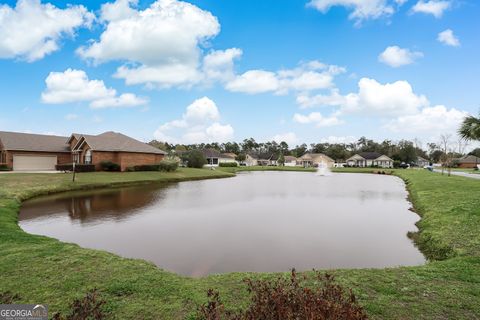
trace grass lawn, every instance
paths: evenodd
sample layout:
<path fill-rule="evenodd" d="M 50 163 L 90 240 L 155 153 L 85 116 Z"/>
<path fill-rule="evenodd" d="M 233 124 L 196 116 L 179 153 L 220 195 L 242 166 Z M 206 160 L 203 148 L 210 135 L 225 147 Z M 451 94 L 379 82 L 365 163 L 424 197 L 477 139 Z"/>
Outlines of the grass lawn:
<path fill-rule="evenodd" d="M 21 200 L 40 194 L 65 190 L 157 181 L 170 181 L 233 176 L 223 170 L 182 169 L 174 173 L 96 173 L 80 174 L 75 185 L 69 181 L 70 175 L 56 174 L 0 174 L 0 293 L 9 291 L 19 296 L 16 302 L 29 303 L 47 303 L 51 312 L 66 311 L 73 298 L 81 297 L 90 289 L 97 287 L 107 302 L 105 307 L 113 319 L 190 319 L 197 305 L 206 301 L 206 289 L 211 288 L 219 290 L 228 309 L 244 308 L 248 302 L 248 296 L 243 281 L 246 277 L 267 278 L 279 275 L 270 273 L 260 274 L 236 273 L 210 276 L 198 279 L 189 278 L 160 270 L 152 264 L 141 260 L 127 259 L 102 251 L 86 249 L 45 237 L 26 234 L 17 226 L 17 216 Z M 332 270 L 340 283 L 353 289 L 362 304 L 372 319 L 479 319 L 480 313 L 480 181 L 456 176 L 449 177 L 421 170 L 395 170 L 394 174 L 405 180 L 416 209 L 423 219 L 418 224 L 421 232 L 413 236 L 427 255 L 433 259 L 426 266 L 378 269 Z M 349 172 L 353 169 L 340 169 Z"/>

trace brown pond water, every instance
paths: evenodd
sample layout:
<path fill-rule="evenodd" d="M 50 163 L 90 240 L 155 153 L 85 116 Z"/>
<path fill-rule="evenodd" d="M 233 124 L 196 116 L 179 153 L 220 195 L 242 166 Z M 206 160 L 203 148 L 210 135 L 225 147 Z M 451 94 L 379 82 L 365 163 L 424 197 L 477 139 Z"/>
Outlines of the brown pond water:
<path fill-rule="evenodd" d="M 186 182 L 164 185 L 150 185 L 126 188 L 67 193 L 34 199 L 24 203 L 19 216 L 19 224 L 26 232 L 43 235 L 78 244 L 83 247 L 107 250 L 125 257 L 140 258 L 151 261 L 161 268 L 185 275 L 195 276 L 240 271 L 266 272 L 287 271 L 293 267 L 299 270 L 330 268 L 345 268 L 382 267 L 424 264 L 425 258 L 407 237 L 407 232 L 416 230 L 415 223 L 419 218 L 410 208 L 404 184 L 398 177 L 360 174 L 333 174 L 329 176 L 318 176 L 312 173 L 284 172 L 253 172 L 239 174 L 235 178 Z"/>

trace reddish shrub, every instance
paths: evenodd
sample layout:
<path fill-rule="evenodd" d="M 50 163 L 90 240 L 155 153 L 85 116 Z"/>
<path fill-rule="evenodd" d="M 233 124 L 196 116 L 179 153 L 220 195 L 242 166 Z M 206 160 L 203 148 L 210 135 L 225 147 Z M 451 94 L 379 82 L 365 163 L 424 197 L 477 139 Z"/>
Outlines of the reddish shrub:
<path fill-rule="evenodd" d="M 104 300 L 100 298 L 96 289 L 93 289 L 86 294 L 83 298 L 79 299 L 75 299 L 71 305 L 71 310 L 69 315 L 65 316 L 58 313 L 53 315 L 53 320 L 84 320 L 88 319 L 93 320 L 101 320 L 106 318 L 105 314 L 102 310 L 103 305 L 106 304 Z"/>
<path fill-rule="evenodd" d="M 239 313 L 232 313 L 226 312 L 217 292 L 212 290 L 208 291 L 209 302 L 198 309 L 197 319 L 208 320 L 299 320 L 362 320 L 367 318 L 363 308 L 358 304 L 354 295 L 350 289 L 347 293 L 340 285 L 335 283 L 333 275 L 316 273 L 314 279 L 309 279 L 306 275 L 299 280 L 296 273 L 293 269 L 289 279 L 279 278 L 273 281 L 247 280 L 248 290 L 251 294 L 251 303 L 248 309 Z M 315 280 L 315 285 L 306 286 L 307 280 Z"/>

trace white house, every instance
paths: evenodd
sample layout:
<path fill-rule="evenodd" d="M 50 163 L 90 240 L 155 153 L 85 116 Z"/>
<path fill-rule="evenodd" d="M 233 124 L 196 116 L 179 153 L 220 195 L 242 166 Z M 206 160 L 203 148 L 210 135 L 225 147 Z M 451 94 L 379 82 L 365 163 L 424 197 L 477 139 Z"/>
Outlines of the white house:
<path fill-rule="evenodd" d="M 285 159 L 284 166 L 293 167 L 297 165 L 297 158 L 293 156 L 286 156 L 284 157 Z"/>
<path fill-rule="evenodd" d="M 316 167 L 320 165 L 321 163 L 325 164 L 328 168 L 332 168 L 334 166 L 335 162 L 334 160 L 322 153 L 307 153 L 298 158 L 297 161 L 297 165 L 299 165 L 305 167 Z"/>
<path fill-rule="evenodd" d="M 393 167 L 393 160 L 387 156 L 376 152 L 361 152 L 353 156 L 346 160 L 347 166 L 361 167 L 365 167 L 376 166 L 384 168 L 389 168 Z"/>

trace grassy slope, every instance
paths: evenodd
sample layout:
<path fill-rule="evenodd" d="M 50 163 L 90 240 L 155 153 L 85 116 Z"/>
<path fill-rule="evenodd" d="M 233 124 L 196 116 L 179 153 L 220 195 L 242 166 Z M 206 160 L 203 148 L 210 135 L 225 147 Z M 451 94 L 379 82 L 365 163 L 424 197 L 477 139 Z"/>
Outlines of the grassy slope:
<path fill-rule="evenodd" d="M 192 279 L 165 272 L 142 260 L 125 259 L 106 252 L 84 249 L 72 244 L 66 244 L 50 238 L 25 234 L 16 224 L 19 200 L 49 190 L 56 191 L 102 184 L 139 182 L 146 180 L 196 179 L 203 177 L 228 176 L 220 171 L 182 169 L 177 173 L 81 174 L 77 186 L 72 186 L 66 175 L 26 175 L 14 174 L 0 175 L 0 292 L 7 290 L 19 294 L 22 302 L 37 303 L 48 303 L 52 311 L 65 310 L 72 299 L 81 296 L 89 289 L 96 287 L 101 290 L 113 318 L 178 319 L 188 317 L 199 303 L 205 301 L 205 292 L 208 287 L 219 289 L 229 308 L 240 308 L 248 302 L 242 281 L 246 277 L 271 277 L 275 274 L 248 274 L 236 273 Z M 480 183 L 476 180 L 459 177 L 448 177 L 423 171 L 402 170 L 395 173 L 407 181 L 416 208 L 422 216 L 420 239 L 433 239 L 424 243 L 425 247 L 435 253 L 440 248 L 448 248 L 449 260 L 430 262 L 427 266 L 383 269 L 336 270 L 337 279 L 342 283 L 353 288 L 373 319 L 472 319 L 480 317 L 480 198 Z"/>

